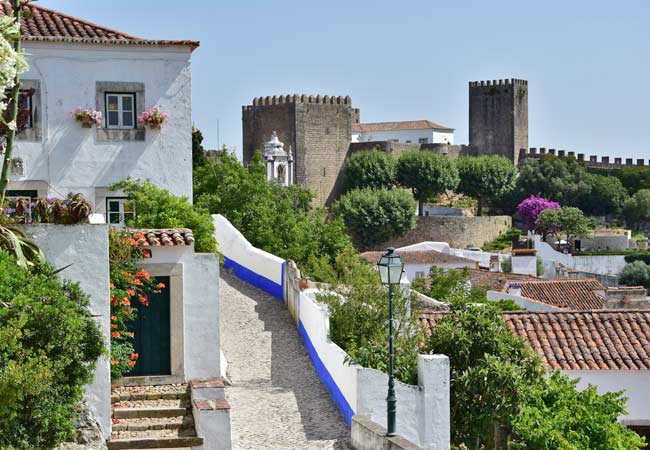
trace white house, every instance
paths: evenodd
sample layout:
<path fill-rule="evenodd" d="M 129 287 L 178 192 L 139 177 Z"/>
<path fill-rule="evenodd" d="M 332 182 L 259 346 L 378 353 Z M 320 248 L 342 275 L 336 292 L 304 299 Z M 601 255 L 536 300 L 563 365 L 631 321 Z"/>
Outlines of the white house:
<path fill-rule="evenodd" d="M 416 121 L 384 122 L 376 123 L 353 124 L 352 129 L 352 137 L 351 142 L 390 141 L 402 143 L 425 144 L 439 143 L 446 144 L 454 144 L 454 129 L 442 126 L 427 120 L 418 120 Z"/>
<path fill-rule="evenodd" d="M 9 186 L 9 196 L 37 197 L 44 196 L 63 198 L 70 192 L 81 193 L 89 199 L 98 213 L 109 213 L 107 218 L 110 223 L 122 222 L 125 214 L 130 213 L 122 195 L 108 190 L 110 185 L 127 177 L 147 179 L 177 195 L 192 197 L 191 123 L 191 54 L 200 45 L 194 41 L 150 40 L 136 37 L 31 3 L 23 7 L 29 14 L 22 19 L 23 47 L 29 55 L 30 70 L 22 75 L 22 103 L 29 111 L 27 129 L 18 134 Z M 138 123 L 138 114 L 155 106 L 168 115 L 168 119 L 161 129 L 146 128 Z M 100 125 L 85 129 L 70 113 L 77 107 L 93 109 L 103 114 Z M 11 4 L 0 0 L 0 15 L 11 15 Z"/>
<path fill-rule="evenodd" d="M 404 272 L 407 276 L 408 280 L 412 280 L 428 276 L 431 266 L 436 266 L 446 270 L 449 269 L 461 269 L 467 267 L 471 269 L 478 269 L 478 263 L 472 260 L 434 250 L 416 250 L 412 251 L 406 250 L 397 250 L 404 264 Z M 369 251 L 359 255 L 371 264 L 376 264 L 385 252 L 377 251 Z"/>

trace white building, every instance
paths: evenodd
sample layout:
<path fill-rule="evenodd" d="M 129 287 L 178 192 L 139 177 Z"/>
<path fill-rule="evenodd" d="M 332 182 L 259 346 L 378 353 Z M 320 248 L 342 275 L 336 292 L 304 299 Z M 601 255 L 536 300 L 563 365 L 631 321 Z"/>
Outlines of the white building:
<path fill-rule="evenodd" d="M 387 122 L 358 124 L 353 124 L 352 129 L 352 137 L 351 142 L 390 141 L 401 143 L 426 144 L 438 143 L 445 144 L 454 144 L 454 129 L 442 126 L 427 120 L 419 120 L 415 121 Z"/>
<path fill-rule="evenodd" d="M 112 223 L 121 222 L 126 214 L 124 196 L 108 190 L 110 185 L 126 178 L 147 179 L 176 195 L 192 198 L 191 115 L 191 56 L 198 43 L 193 41 L 148 40 L 129 35 L 33 4 L 24 7 L 31 14 L 23 18 L 23 47 L 29 55 L 30 70 L 22 75 L 23 103 L 29 110 L 28 126 L 17 138 L 8 195 L 29 197 L 44 196 L 63 198 L 70 192 L 81 193 L 89 199 L 98 213 L 110 212 L 107 219 Z M 156 106 L 169 117 L 160 129 L 152 129 L 138 124 L 138 114 Z M 70 113 L 77 107 L 93 109 L 102 113 L 103 119 L 99 125 L 85 128 Z M 11 15 L 10 3 L 0 1 L 0 15 Z"/>
<path fill-rule="evenodd" d="M 404 265 L 404 272 L 409 280 L 414 280 L 418 278 L 424 278 L 429 275 L 430 270 L 433 265 L 445 270 L 469 268 L 474 269 L 478 269 L 478 263 L 473 260 L 430 249 L 428 250 L 403 250 L 401 249 L 397 251 Z M 381 257 L 386 252 L 378 251 L 369 251 L 359 255 L 371 264 L 377 264 Z"/>

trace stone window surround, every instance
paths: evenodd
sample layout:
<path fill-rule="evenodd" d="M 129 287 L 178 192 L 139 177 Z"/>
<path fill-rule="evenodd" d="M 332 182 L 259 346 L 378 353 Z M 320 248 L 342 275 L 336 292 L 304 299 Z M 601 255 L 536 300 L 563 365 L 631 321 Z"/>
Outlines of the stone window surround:
<path fill-rule="evenodd" d="M 146 132 L 144 127 L 137 124 L 137 115 L 145 110 L 145 84 L 140 82 L 96 81 L 96 109 L 102 113 L 104 117 L 104 122 L 101 127 L 96 127 L 96 137 L 98 142 L 125 141 L 144 141 Z M 118 129 L 106 128 L 106 99 L 105 95 L 107 92 L 118 93 L 135 93 L 135 108 L 136 128 L 130 129 Z"/>
<path fill-rule="evenodd" d="M 21 132 L 16 134 L 16 141 L 41 142 L 42 140 L 42 131 L 41 98 L 40 80 L 26 79 L 21 79 L 20 88 L 23 89 L 34 89 L 34 93 L 32 96 L 32 128 L 26 128 Z"/>

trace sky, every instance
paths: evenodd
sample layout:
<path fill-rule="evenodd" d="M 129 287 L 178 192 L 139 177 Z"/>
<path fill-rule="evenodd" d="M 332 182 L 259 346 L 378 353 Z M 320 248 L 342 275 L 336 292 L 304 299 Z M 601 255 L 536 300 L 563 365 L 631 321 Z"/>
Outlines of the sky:
<path fill-rule="evenodd" d="M 579 153 L 650 159 L 650 2 L 644 0 L 609 2 L 598 0 L 499 1 L 377 0 L 249 0 L 245 1 L 199 0 L 39 0 L 40 5 L 71 14 L 140 37 L 156 39 L 194 39 L 202 42 L 192 56 L 193 90 L 193 122 L 204 133 L 206 149 L 225 145 L 241 154 L 241 107 L 257 96 L 291 94 L 350 95 L 355 108 L 360 108 L 362 122 L 426 119 L 455 129 L 455 143 L 468 143 L 468 81 L 520 78 L 529 80 L 529 146 L 571 150 Z"/>

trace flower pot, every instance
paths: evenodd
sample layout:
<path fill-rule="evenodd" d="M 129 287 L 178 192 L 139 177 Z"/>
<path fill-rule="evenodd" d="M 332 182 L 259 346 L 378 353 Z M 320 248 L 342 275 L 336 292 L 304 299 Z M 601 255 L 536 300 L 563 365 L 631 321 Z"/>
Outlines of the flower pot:
<path fill-rule="evenodd" d="M 86 123 L 82 122 L 82 128 L 92 128 L 92 123 Z"/>
<path fill-rule="evenodd" d="M 309 281 L 305 279 L 299 279 L 298 285 L 299 285 L 300 290 L 304 290 L 308 288 L 309 288 Z"/>

